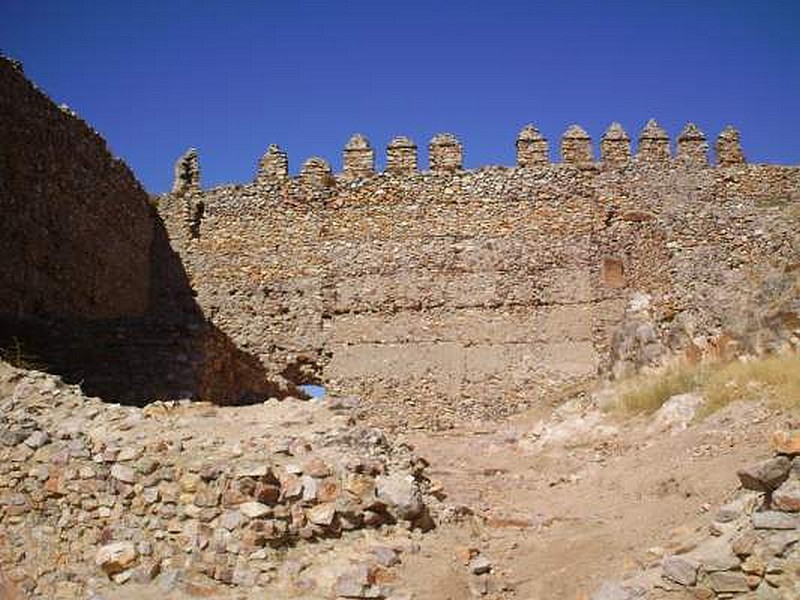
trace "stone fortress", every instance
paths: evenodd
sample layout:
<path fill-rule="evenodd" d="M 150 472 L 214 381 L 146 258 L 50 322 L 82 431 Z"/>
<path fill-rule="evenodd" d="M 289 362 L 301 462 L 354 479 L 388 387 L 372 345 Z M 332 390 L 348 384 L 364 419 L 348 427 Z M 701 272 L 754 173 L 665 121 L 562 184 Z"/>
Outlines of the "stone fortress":
<path fill-rule="evenodd" d="M 550 163 L 550 143 L 533 125 L 524 127 L 516 140 L 517 166 L 464 170 L 462 145 L 453 134 L 439 134 L 430 139 L 428 171 L 419 171 L 418 147 L 409 137 L 397 137 L 387 145 L 385 172 L 375 172 L 375 151 L 364 136 L 356 133 L 343 149 L 343 173 L 334 174 L 327 160 L 308 158 L 297 177 L 290 177 L 287 154 L 270 144 L 251 183 L 202 189 L 198 155 L 193 149 L 177 162 L 173 192 L 158 199 L 158 207 L 204 311 L 238 346 L 259 357 L 267 369 L 298 384 L 320 383 L 334 393 L 360 395 L 371 418 L 384 424 L 440 427 L 468 418 L 496 418 L 580 386 L 603 372 L 618 375 L 680 355 L 695 358 L 707 352 L 761 351 L 796 343 L 784 306 L 800 257 L 796 217 L 800 195 L 800 167 L 747 164 L 737 131 L 728 127 L 715 139 L 716 160 L 710 165 L 706 135 L 691 123 L 679 134 L 674 155 L 668 134 L 652 119 L 641 131 L 635 155 L 628 134 L 615 122 L 602 136 L 598 161 L 589 134 L 576 124 L 567 129 L 560 142 L 561 163 Z"/>

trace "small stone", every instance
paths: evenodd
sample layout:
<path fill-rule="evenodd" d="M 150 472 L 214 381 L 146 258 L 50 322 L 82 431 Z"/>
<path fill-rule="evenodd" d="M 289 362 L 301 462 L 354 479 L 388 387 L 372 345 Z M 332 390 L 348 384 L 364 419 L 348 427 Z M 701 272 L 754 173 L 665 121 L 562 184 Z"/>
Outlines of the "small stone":
<path fill-rule="evenodd" d="M 237 465 L 234 474 L 235 478 L 257 478 L 266 477 L 269 471 L 268 465 L 264 462 L 248 462 Z"/>
<path fill-rule="evenodd" d="M 331 525 L 336 513 L 336 506 L 332 503 L 324 503 L 316 506 L 308 510 L 306 514 L 309 521 L 314 524 L 327 527 Z"/>
<path fill-rule="evenodd" d="M 159 561 L 147 560 L 134 570 L 133 575 L 133 579 L 136 583 L 143 584 L 149 583 L 155 579 L 160 573 L 161 568 Z"/>
<path fill-rule="evenodd" d="M 375 557 L 377 563 L 382 566 L 387 567 L 391 567 L 399 563 L 400 559 L 398 553 L 395 549 L 384 546 L 375 546 L 369 550 Z"/>
<path fill-rule="evenodd" d="M 627 587 L 615 582 L 604 582 L 598 590 L 591 596 L 591 600 L 633 600 L 642 596 L 638 591 L 638 590 Z"/>
<path fill-rule="evenodd" d="M 741 564 L 741 570 L 748 575 L 754 575 L 763 576 L 766 572 L 766 565 L 761 558 L 754 556 L 750 556 Z"/>
<path fill-rule="evenodd" d="M 158 460 L 148 457 L 144 457 L 136 463 L 135 467 L 138 472 L 143 475 L 150 475 L 155 472 L 158 468 L 160 464 Z"/>
<path fill-rule="evenodd" d="M 241 514 L 250 519 L 256 519 L 270 514 L 273 510 L 268 506 L 258 502 L 245 502 L 238 507 Z"/>
<path fill-rule="evenodd" d="M 314 457 L 307 461 L 306 462 L 303 467 L 303 472 L 307 475 L 318 478 L 323 478 L 330 475 L 330 469 L 327 464 L 318 457 Z"/>
<path fill-rule="evenodd" d="M 792 512 L 800 512 L 800 481 L 796 480 L 790 480 L 783 483 L 773 494 L 772 499 L 774 507 L 781 511 Z"/>
<path fill-rule="evenodd" d="M 654 416 L 651 430 L 660 431 L 671 431 L 676 433 L 687 429 L 694 418 L 698 410 L 704 402 L 704 398 L 701 395 L 693 393 L 686 393 L 670 397 L 659 409 Z"/>
<path fill-rule="evenodd" d="M 800 519 L 797 515 L 774 511 L 754 512 L 751 517 L 753 527 L 757 529 L 774 529 L 785 530 L 794 529 L 800 526 Z"/>
<path fill-rule="evenodd" d="M 492 564 L 489 559 L 482 555 L 478 555 L 477 557 L 473 558 L 469 564 L 469 568 L 470 572 L 476 575 L 480 575 L 488 573 L 492 570 Z"/>
<path fill-rule="evenodd" d="M 126 447 L 122 448 L 117 457 L 117 460 L 122 462 L 134 460 L 140 457 L 143 451 L 141 447 Z"/>
<path fill-rule="evenodd" d="M 35 431 L 25 439 L 24 444 L 30 448 L 37 449 L 43 446 L 49 442 L 49 436 L 46 432 L 42 431 Z"/>
<path fill-rule="evenodd" d="M 731 550 L 727 541 L 722 538 L 718 538 L 704 545 L 696 557 L 706 572 L 710 572 L 725 571 L 738 568 L 740 564 L 740 560 Z"/>
<path fill-rule="evenodd" d="M 413 520 L 422 514 L 424 507 L 420 492 L 412 477 L 398 474 L 396 475 L 381 476 L 376 479 L 376 488 L 378 498 L 385 503 L 394 517 L 400 520 Z"/>
<path fill-rule="evenodd" d="M 751 530 L 744 533 L 734 539 L 731 545 L 732 552 L 738 556 L 748 556 L 752 553 L 755 546 L 759 539 L 759 535 L 754 531 Z"/>
<path fill-rule="evenodd" d="M 667 556 L 662 563 L 662 570 L 665 577 L 683 586 L 694 586 L 697 580 L 697 574 L 699 566 L 699 562 L 680 556 Z"/>
<path fill-rule="evenodd" d="M 229 531 L 236 529 L 242 523 L 242 514 L 237 510 L 225 511 L 220 517 L 219 526 Z"/>
<path fill-rule="evenodd" d="M 763 540 L 757 551 L 758 554 L 768 557 L 775 557 L 784 555 L 790 547 L 800 541 L 800 534 L 792 530 L 785 530 L 783 531 L 777 531 L 773 532 Z"/>
<path fill-rule="evenodd" d="M 788 455 L 800 455 L 800 430 L 793 430 L 791 431 L 777 431 L 772 434 L 770 441 L 770 446 L 776 453 Z"/>
<path fill-rule="evenodd" d="M 339 576 L 334 584 L 333 591 L 335 595 L 347 598 L 382 598 L 383 594 L 380 587 L 373 585 L 374 581 L 371 571 L 367 566 L 362 564 Z"/>
<path fill-rule="evenodd" d="M 133 564 L 137 557 L 137 552 L 132 542 L 118 542 L 103 546 L 96 552 L 95 563 L 109 576 L 122 572 Z"/>
<path fill-rule="evenodd" d="M 707 583 L 716 593 L 725 592 L 746 592 L 750 590 L 746 577 L 742 572 L 721 571 L 709 574 L 707 578 Z"/>
<path fill-rule="evenodd" d="M 763 492 L 771 492 L 780 486 L 788 477 L 791 466 L 791 462 L 786 456 L 780 456 L 760 462 L 746 468 L 739 470 L 737 474 L 743 487 L 756 491 Z"/>
<path fill-rule="evenodd" d="M 196 492 L 198 488 L 202 482 L 201 478 L 199 474 L 190 472 L 183 475 L 178 482 L 182 491 L 187 493 L 191 493 Z"/>
<path fill-rule="evenodd" d="M 124 465 L 118 464 L 114 464 L 111 469 L 111 477 L 125 483 L 134 483 L 136 476 L 134 471 L 131 467 Z"/>

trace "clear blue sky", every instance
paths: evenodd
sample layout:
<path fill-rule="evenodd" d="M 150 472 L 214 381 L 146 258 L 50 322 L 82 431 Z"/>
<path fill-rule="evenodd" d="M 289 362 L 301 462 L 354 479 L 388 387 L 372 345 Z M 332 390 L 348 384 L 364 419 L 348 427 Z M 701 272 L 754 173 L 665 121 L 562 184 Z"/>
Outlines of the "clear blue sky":
<path fill-rule="evenodd" d="M 257 159 L 272 141 L 288 150 L 292 172 L 311 155 L 325 156 L 338 170 L 342 146 L 353 132 L 364 132 L 372 141 L 382 165 L 385 145 L 394 135 L 407 134 L 417 141 L 424 161 L 426 141 L 437 131 L 454 131 L 464 143 L 466 167 L 514 163 L 514 137 L 521 126 L 532 121 L 550 138 L 553 151 L 560 135 L 573 121 L 583 125 L 596 140 L 614 119 L 634 135 L 652 115 L 673 135 L 690 119 L 713 137 L 729 122 L 741 128 L 745 150 L 751 161 L 800 164 L 800 2 L 796 0 L 630 0 L 491 1 L 407 0 L 301 1 L 3 0 L 0 24 L 0 50 L 23 61 L 27 74 L 57 101 L 67 103 L 105 136 L 114 152 L 127 161 L 150 192 L 169 189 L 174 159 L 189 146 L 199 147 L 205 185 L 251 180 Z"/>

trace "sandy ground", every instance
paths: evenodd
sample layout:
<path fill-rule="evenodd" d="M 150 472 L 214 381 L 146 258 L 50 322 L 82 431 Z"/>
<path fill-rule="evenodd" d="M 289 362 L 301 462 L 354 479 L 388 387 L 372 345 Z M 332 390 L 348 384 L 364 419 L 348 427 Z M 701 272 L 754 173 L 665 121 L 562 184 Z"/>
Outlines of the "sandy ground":
<path fill-rule="evenodd" d="M 659 561 L 663 554 L 707 536 L 707 527 L 717 507 L 738 490 L 736 470 L 744 464 L 769 456 L 766 440 L 775 427 L 796 424 L 792 417 L 771 410 L 758 403 L 739 403 L 682 432 L 652 432 L 650 419 L 606 415 L 576 404 L 548 415 L 541 411 L 518 416 L 501 426 L 483 429 L 458 429 L 435 435 L 420 433 L 408 438 L 432 464 L 431 474 L 448 492 L 448 501 L 472 507 L 476 511 L 469 527 L 446 527 L 424 540 L 420 554 L 405 561 L 398 576 L 418 600 L 469 598 L 467 570 L 459 559 L 465 548 L 473 547 L 492 560 L 495 591 L 488 596 L 548 600 L 589 598 L 602 582 L 622 578 Z"/>
<path fill-rule="evenodd" d="M 427 474 L 443 491 L 449 515 L 433 532 L 369 531 L 300 547 L 284 556 L 286 565 L 276 565 L 275 587 L 258 593 L 201 582 L 174 586 L 168 592 L 154 584 L 141 587 L 131 585 L 102 590 L 103 600 L 205 598 L 330 598 L 331 584 L 341 570 L 377 545 L 404 546 L 400 564 L 385 571 L 386 583 L 394 592 L 394 600 L 461 600 L 481 595 L 488 599 L 587 600 L 603 582 L 622 579 L 658 563 L 664 554 L 688 547 L 706 536 L 714 511 L 738 490 L 736 468 L 769 455 L 767 438 L 774 429 L 800 426 L 796 418 L 755 402 L 733 404 L 709 418 L 680 431 L 654 431 L 652 418 L 633 417 L 599 411 L 589 400 L 573 400 L 557 407 L 545 407 L 516 416 L 503 423 L 464 427 L 436 433 L 418 431 L 400 435 L 431 463 Z M 347 416 L 334 414 L 315 403 L 299 403 L 289 405 L 215 408 L 198 404 L 172 416 L 158 414 L 121 429 L 132 441 L 154 435 L 154 427 L 200 451 L 216 438 L 229 447 L 254 436 L 269 439 L 268 431 L 319 433 Z M 471 575 L 466 562 L 477 552 L 492 563 L 491 575 L 479 578 Z M 302 576 L 286 575 L 287 566 L 302 564 Z M 13 597 L 0 580 L 0 599 Z M 119 408 L 119 422 L 126 422 L 129 409 Z M 315 589 L 303 588 L 303 581 L 316 580 Z"/>

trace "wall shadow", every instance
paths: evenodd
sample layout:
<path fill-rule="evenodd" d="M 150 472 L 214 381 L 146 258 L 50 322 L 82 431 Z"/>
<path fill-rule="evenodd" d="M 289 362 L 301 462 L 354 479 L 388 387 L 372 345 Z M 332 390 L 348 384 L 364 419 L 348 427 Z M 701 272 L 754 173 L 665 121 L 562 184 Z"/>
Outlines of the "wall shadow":
<path fill-rule="evenodd" d="M 269 381 L 264 367 L 257 358 L 238 348 L 226 334 L 206 319 L 196 301 L 186 272 L 178 255 L 172 248 L 164 225 L 156 211 L 152 210 L 153 235 L 150 252 L 149 307 L 145 314 L 133 317 L 106 319 L 69 318 L 43 315 L 9 315 L 0 313 L 0 353 L 5 360 L 22 367 L 42 370 L 59 375 L 68 383 L 78 384 L 86 394 L 122 404 L 142 405 L 155 400 L 191 398 L 222 404 L 244 404 L 262 401 L 268 396 L 304 395 L 290 384 Z"/>

